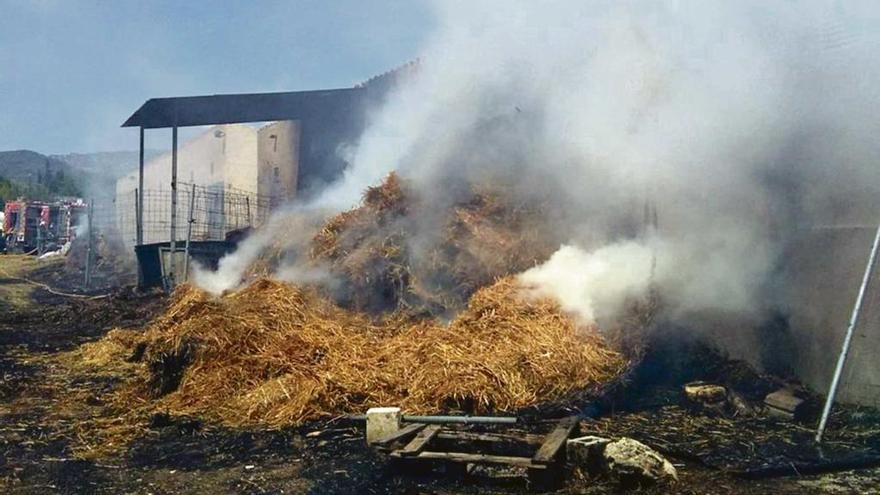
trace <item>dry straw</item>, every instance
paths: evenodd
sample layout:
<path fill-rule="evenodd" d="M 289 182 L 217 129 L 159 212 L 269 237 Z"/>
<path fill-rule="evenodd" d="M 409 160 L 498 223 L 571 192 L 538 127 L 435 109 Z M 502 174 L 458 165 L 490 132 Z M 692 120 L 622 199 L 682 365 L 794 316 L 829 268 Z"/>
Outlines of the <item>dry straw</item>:
<path fill-rule="evenodd" d="M 330 272 L 349 291 L 329 291 L 259 278 L 240 291 L 216 297 L 189 285 L 180 286 L 172 297 L 168 309 L 143 332 L 115 330 L 102 340 L 79 349 L 70 365 L 88 367 L 128 378 L 108 402 L 109 413 L 82 428 L 118 445 L 132 438 L 145 416 L 154 412 L 198 416 L 229 425 L 290 426 L 316 419 L 361 412 L 372 406 L 398 405 L 409 413 L 463 412 L 476 414 L 511 413 L 526 407 L 594 393 L 623 377 L 643 346 L 638 340 L 654 309 L 647 305 L 637 306 L 618 328 L 604 330 L 580 326 L 551 300 L 526 299 L 513 275 L 547 258 L 554 248 L 538 204 L 517 203 L 502 187 L 471 188 L 470 197 L 441 212 L 440 226 L 432 248 L 414 257 L 408 241 L 421 233 L 411 220 L 421 205 L 394 173 L 381 184 L 366 191 L 362 205 L 328 220 L 309 243 L 311 263 Z M 279 239 L 251 271 L 251 276 L 271 273 L 285 256 L 288 243 L 303 251 L 301 234 Z M 448 325 L 437 318 L 457 314 Z"/>
<path fill-rule="evenodd" d="M 146 355 L 137 379 L 121 392 L 120 401 L 145 404 L 152 410 L 209 417 L 226 424 L 294 425 L 317 418 L 360 412 L 374 405 L 399 405 L 412 414 L 459 410 L 474 413 L 511 412 L 537 403 L 562 399 L 574 393 L 610 382 L 625 370 L 628 362 L 618 353 L 609 349 L 595 329 L 580 328 L 551 301 L 523 299 L 513 278 L 506 278 L 476 293 L 465 310 L 448 325 L 393 316 L 380 320 L 340 308 L 316 292 L 264 279 L 237 293 L 214 299 L 190 286 L 179 288 L 169 309 L 145 334 Z M 173 390 L 157 399 L 164 377 L 180 373 L 180 382 Z"/>
<path fill-rule="evenodd" d="M 322 264 L 349 289 L 349 295 L 340 302 L 355 309 L 376 312 L 396 309 L 440 315 L 455 313 L 466 305 L 469 298 L 477 289 L 489 285 L 499 278 L 523 271 L 547 259 L 558 246 L 548 228 L 542 205 L 517 199 L 507 185 L 471 187 L 462 199 L 440 212 L 433 211 L 432 206 L 423 204 L 418 194 L 392 172 L 380 185 L 368 189 L 360 206 L 331 218 L 313 239 L 311 253 L 313 262 Z M 432 218 L 428 226 L 415 219 Z M 414 250 L 413 241 L 421 247 Z"/>

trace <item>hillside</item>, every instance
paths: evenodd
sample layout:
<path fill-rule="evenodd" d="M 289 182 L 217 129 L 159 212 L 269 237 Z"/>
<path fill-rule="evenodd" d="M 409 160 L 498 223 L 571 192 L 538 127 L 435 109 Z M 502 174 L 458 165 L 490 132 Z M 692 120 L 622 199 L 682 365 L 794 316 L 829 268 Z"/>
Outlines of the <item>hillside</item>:
<path fill-rule="evenodd" d="M 111 152 L 79 153 L 72 153 L 61 155 L 50 155 L 49 158 L 65 162 L 74 168 L 92 175 L 117 179 L 136 169 L 138 165 L 138 151 L 113 151 Z M 145 150 L 145 160 L 148 161 L 162 153 L 157 150 Z"/>
<path fill-rule="evenodd" d="M 86 180 L 82 173 L 76 170 L 64 161 L 29 150 L 0 151 L 0 199 L 4 200 L 20 196 L 24 196 L 34 199 L 50 199 L 60 196 L 79 196 L 82 192 L 82 187 Z"/>
<path fill-rule="evenodd" d="M 66 162 L 55 157 L 48 156 L 29 150 L 16 150 L 14 151 L 0 151 L 0 176 L 11 181 L 23 184 L 35 184 L 43 182 L 45 178 L 59 173 L 66 174 L 71 172 L 71 166 Z"/>
<path fill-rule="evenodd" d="M 138 153 L 133 151 L 98 152 L 94 153 L 73 153 L 61 155 L 45 155 L 29 150 L 16 150 L 14 151 L 0 151 L 0 201 L 20 197 L 41 200 L 50 200 L 58 197 L 73 196 L 88 196 L 94 198 L 112 197 L 117 179 L 136 169 L 138 164 Z M 145 159 L 150 160 L 162 152 L 154 150 L 145 150 Z"/>

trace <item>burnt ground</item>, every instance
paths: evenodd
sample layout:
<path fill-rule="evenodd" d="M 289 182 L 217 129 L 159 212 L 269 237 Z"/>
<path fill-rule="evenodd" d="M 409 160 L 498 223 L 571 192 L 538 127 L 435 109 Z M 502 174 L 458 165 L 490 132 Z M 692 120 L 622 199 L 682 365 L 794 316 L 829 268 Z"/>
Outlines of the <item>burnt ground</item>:
<path fill-rule="evenodd" d="M 124 290 L 100 299 L 67 298 L 48 293 L 44 289 L 15 287 L 16 278 L 0 279 L 0 291 L 13 290 L 20 301 L 0 307 L 0 493 L 250 493 L 465 494 L 530 492 L 526 479 L 517 472 L 484 471 L 465 476 L 443 473 L 443 469 L 417 470 L 397 466 L 364 446 L 362 425 L 346 420 L 324 421 L 284 430 L 232 429 L 204 423 L 197 418 L 155 416 L 132 443 L 108 456 L 91 456 L 80 447 L 90 443 L 78 425 L 101 407 L 102 397 L 118 383 L 112 376 L 66 376 L 53 361 L 60 353 L 97 339 L 116 326 L 140 327 L 163 308 L 163 297 Z M 590 410 L 599 417 L 581 422 L 582 434 L 630 435 L 664 452 L 678 468 L 680 480 L 675 486 L 647 488 L 637 493 L 752 494 L 777 493 L 880 493 L 880 468 L 809 474 L 800 471 L 828 460 L 844 462 L 822 468 L 839 470 L 845 463 L 868 459 L 878 445 L 878 418 L 873 411 L 841 408 L 831 424 L 827 451 L 817 452 L 808 441 L 812 418 L 803 423 L 781 422 L 761 417 L 730 417 L 689 407 L 681 401 L 680 382 L 696 378 L 713 379 L 738 389 L 746 397 L 759 395 L 773 384 L 737 365 L 716 365 L 659 361 L 648 358 L 633 382 Z M 569 472 L 558 493 L 619 493 L 610 482 Z M 678 367 L 695 373 L 657 373 Z M 30 304 L 22 304 L 22 294 Z"/>

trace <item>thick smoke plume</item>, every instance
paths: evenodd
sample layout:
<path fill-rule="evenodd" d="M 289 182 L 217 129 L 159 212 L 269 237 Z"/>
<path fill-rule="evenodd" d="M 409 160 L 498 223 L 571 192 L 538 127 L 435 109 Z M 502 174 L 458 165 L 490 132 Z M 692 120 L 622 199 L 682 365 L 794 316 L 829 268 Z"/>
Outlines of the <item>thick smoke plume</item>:
<path fill-rule="evenodd" d="M 841 220 L 880 191 L 876 164 L 880 154 L 877 137 L 878 67 L 874 51 L 878 19 L 872 2 L 797 2 L 654 1 L 442 2 L 435 7 L 439 27 L 423 51 L 418 76 L 402 84 L 374 114 L 344 178 L 316 200 L 316 206 L 340 209 L 355 204 L 363 190 L 393 170 L 412 182 L 440 209 L 454 201 L 461 184 L 500 180 L 516 184 L 520 195 L 553 199 L 546 216 L 566 245 L 545 264 L 521 275 L 535 290 L 556 295 L 565 306 L 588 320 L 612 318 L 625 300 L 655 286 L 673 315 L 710 310 L 751 314 L 763 309 L 775 265 L 791 233 L 800 226 Z M 426 238 L 436 226 L 424 219 Z"/>
<path fill-rule="evenodd" d="M 613 298 L 645 287 L 647 265 L 645 251 L 626 241 L 638 234 L 645 204 L 657 215 L 656 283 L 673 311 L 713 309 L 738 312 L 755 310 L 788 233 L 798 223 L 821 222 L 830 205 L 840 205 L 878 191 L 877 174 L 873 172 L 878 149 L 870 137 L 879 125 L 866 108 L 876 108 L 879 93 L 867 82 L 878 74 L 866 34 L 877 25 L 868 1 L 830 10 L 826 2 L 647 2 L 445 3 L 437 8 L 441 27 L 424 55 L 420 77 L 389 102 L 362 140 L 348 179 L 324 201 L 343 205 L 354 200 L 353 193 L 378 180 L 390 167 L 421 184 L 426 192 L 449 190 L 439 186 L 453 180 L 480 180 L 493 176 L 521 178 L 523 189 L 560 198 L 559 229 L 586 255 L 568 247 L 527 277 L 558 293 L 563 302 L 583 298 L 595 259 L 609 258 L 624 270 L 590 288 L 608 309 L 620 306 Z"/>

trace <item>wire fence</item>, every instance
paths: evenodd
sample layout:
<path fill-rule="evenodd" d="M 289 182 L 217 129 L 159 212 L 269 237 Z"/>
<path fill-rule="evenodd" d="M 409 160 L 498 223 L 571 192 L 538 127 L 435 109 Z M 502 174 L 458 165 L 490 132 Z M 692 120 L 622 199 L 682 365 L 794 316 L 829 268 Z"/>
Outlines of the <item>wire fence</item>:
<path fill-rule="evenodd" d="M 197 241 L 204 240 L 224 240 L 229 232 L 261 225 L 268 217 L 270 206 L 270 197 L 223 185 L 203 186 L 180 182 L 178 186 L 177 220 L 175 230 L 177 240 L 186 240 L 189 217 L 192 210 L 192 239 Z M 144 243 L 162 242 L 170 240 L 171 226 L 172 194 L 170 190 L 148 190 L 143 191 L 143 231 Z M 128 245 L 135 245 L 137 238 L 137 224 L 136 191 L 132 190 L 116 198 L 115 213 L 115 225 L 123 241 Z"/>

